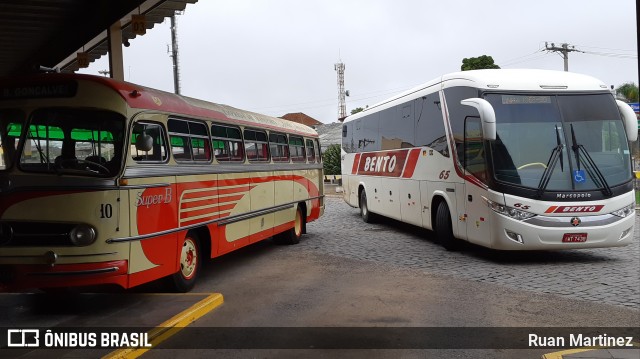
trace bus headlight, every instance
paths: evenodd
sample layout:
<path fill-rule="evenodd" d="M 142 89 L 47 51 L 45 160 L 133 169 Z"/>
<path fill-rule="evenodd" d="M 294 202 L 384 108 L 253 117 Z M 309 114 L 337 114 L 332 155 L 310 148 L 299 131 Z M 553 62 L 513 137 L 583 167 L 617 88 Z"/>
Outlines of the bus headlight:
<path fill-rule="evenodd" d="M 611 212 L 613 215 L 624 218 L 635 213 L 635 203 L 633 203 L 629 205 L 618 210 Z"/>
<path fill-rule="evenodd" d="M 495 212 L 517 220 L 524 220 L 536 216 L 535 214 L 516 208 L 500 204 L 496 202 L 490 200 L 484 197 L 481 198 L 487 203 L 488 207 L 492 209 Z"/>
<path fill-rule="evenodd" d="M 79 224 L 71 230 L 69 235 L 72 243 L 77 246 L 86 246 L 92 244 L 96 239 L 96 232 L 94 228 L 88 225 L 84 224 Z"/>

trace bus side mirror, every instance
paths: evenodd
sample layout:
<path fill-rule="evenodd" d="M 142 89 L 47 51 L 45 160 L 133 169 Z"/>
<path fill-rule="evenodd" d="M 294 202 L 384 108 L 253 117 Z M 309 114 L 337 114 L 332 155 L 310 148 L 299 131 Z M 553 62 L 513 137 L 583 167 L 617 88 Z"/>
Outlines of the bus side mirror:
<path fill-rule="evenodd" d="M 638 121 L 634 111 L 628 104 L 620 100 L 616 100 L 618 107 L 623 119 L 623 121 L 628 138 L 628 140 L 632 142 L 637 141 L 638 137 Z"/>
<path fill-rule="evenodd" d="M 151 150 L 153 145 L 153 138 L 149 135 L 143 133 L 137 136 L 135 145 L 137 150 L 140 151 L 147 152 Z"/>
<path fill-rule="evenodd" d="M 487 101 L 483 99 L 477 98 L 470 98 L 461 101 L 461 104 L 464 105 L 473 107 L 477 109 L 479 113 L 482 125 L 483 137 L 484 140 L 496 140 L 496 125 L 495 112 L 491 104 Z"/>

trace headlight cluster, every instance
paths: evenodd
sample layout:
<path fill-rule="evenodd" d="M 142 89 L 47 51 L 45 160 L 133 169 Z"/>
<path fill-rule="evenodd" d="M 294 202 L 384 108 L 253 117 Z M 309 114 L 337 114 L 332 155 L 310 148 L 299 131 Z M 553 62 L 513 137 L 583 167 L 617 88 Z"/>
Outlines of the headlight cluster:
<path fill-rule="evenodd" d="M 621 217 L 623 218 L 631 215 L 635 213 L 635 203 L 633 203 L 620 209 L 612 212 L 610 213 L 616 216 Z"/>
<path fill-rule="evenodd" d="M 500 204 L 496 202 L 490 200 L 482 196 L 483 199 L 492 210 L 498 213 L 509 217 L 518 220 L 524 220 L 536 216 L 535 214 L 516 208 Z"/>
<path fill-rule="evenodd" d="M 72 243 L 77 246 L 86 246 L 92 244 L 96 239 L 96 232 L 94 228 L 88 225 L 84 224 L 79 224 L 71 230 L 69 236 Z"/>

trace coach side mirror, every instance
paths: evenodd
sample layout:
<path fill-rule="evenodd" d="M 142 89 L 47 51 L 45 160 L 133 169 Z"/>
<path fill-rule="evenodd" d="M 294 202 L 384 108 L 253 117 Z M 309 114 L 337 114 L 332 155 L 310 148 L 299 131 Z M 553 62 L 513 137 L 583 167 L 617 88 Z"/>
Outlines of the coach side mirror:
<path fill-rule="evenodd" d="M 147 152 L 151 150 L 153 145 L 153 138 L 149 135 L 142 133 L 136 137 L 136 143 L 135 145 L 137 150 Z"/>
<path fill-rule="evenodd" d="M 629 141 L 633 142 L 638 139 L 638 121 L 634 111 L 628 104 L 620 100 L 616 100 L 618 107 L 623 119 L 623 121 L 628 138 Z"/>
<path fill-rule="evenodd" d="M 477 109 L 482 123 L 483 139 L 486 140 L 496 140 L 496 125 L 495 112 L 491 104 L 487 101 L 483 99 L 477 98 L 470 98 L 461 101 L 461 104 L 464 105 L 473 107 Z"/>

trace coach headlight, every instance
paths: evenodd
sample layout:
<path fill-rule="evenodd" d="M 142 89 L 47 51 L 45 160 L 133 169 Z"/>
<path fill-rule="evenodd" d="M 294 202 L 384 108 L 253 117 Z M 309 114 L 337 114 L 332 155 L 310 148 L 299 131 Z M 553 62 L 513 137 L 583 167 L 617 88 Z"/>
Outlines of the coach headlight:
<path fill-rule="evenodd" d="M 487 203 L 488 207 L 492 209 L 495 212 L 517 220 L 524 220 L 536 216 L 535 214 L 516 208 L 500 204 L 496 202 L 490 200 L 484 197 L 481 198 Z"/>
<path fill-rule="evenodd" d="M 94 228 L 86 224 L 79 224 L 72 229 L 69 235 L 72 243 L 77 246 L 86 246 L 92 244 L 96 239 L 96 232 Z"/>
<path fill-rule="evenodd" d="M 612 212 L 610 213 L 616 216 L 624 218 L 635 213 L 635 203 L 633 203 L 620 209 Z"/>

